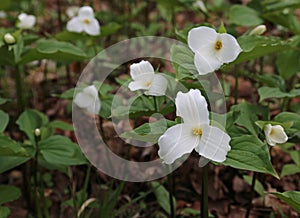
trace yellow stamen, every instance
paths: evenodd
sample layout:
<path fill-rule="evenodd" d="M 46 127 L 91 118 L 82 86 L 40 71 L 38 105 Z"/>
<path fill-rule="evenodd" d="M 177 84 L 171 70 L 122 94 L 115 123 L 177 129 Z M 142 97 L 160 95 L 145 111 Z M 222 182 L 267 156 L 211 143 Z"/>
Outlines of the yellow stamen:
<path fill-rule="evenodd" d="M 275 133 L 274 129 L 271 129 L 270 134 L 270 136 L 275 134 Z"/>
<path fill-rule="evenodd" d="M 151 85 L 151 81 L 150 83 L 149 81 L 145 83 L 145 86 L 149 87 Z"/>
<path fill-rule="evenodd" d="M 83 23 L 88 24 L 86 25 L 90 24 L 90 20 L 87 18 L 86 17 L 83 21 Z"/>
<path fill-rule="evenodd" d="M 218 40 L 215 44 L 215 48 L 216 50 L 220 50 L 222 47 L 222 42 Z"/>
<path fill-rule="evenodd" d="M 197 136 L 201 136 L 202 134 L 202 128 L 193 128 L 192 130 L 193 134 Z"/>

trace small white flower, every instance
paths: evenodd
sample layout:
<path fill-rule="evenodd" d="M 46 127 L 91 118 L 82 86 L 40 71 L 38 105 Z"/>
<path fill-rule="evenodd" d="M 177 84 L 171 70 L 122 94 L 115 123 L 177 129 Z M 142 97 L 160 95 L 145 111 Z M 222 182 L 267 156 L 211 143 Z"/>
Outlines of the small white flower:
<path fill-rule="evenodd" d="M 224 63 L 228 63 L 234 61 L 242 50 L 239 45 L 236 39 L 232 35 L 225 33 L 217 33 L 214 29 L 204 26 L 200 26 L 202 27 L 194 28 L 188 32 L 188 44 L 191 49 L 195 54 L 194 59 L 194 63 L 200 75 L 203 75 L 214 71 L 220 68 Z"/>
<path fill-rule="evenodd" d="M 167 87 L 167 81 L 165 77 L 161 75 L 157 74 L 155 74 L 153 66 L 147 61 L 142 60 L 141 62 L 132 64 L 130 67 L 130 74 L 133 80 L 134 81 L 130 82 L 128 86 L 131 91 L 141 90 L 145 90 L 145 95 L 161 96 L 165 95 L 165 94 Z"/>
<path fill-rule="evenodd" d="M 71 6 L 67 8 L 66 13 L 69 18 L 72 18 L 78 14 L 80 8 L 77 6 Z"/>
<path fill-rule="evenodd" d="M 177 110 L 176 111 L 177 116 L 183 117 L 183 123 L 170 127 L 158 140 L 159 149 L 158 154 L 163 161 L 167 164 L 172 164 L 177 159 L 186 154 L 191 153 L 194 148 L 201 156 L 199 163 L 199 165 L 204 165 L 209 161 L 204 159 L 207 159 L 219 162 L 225 161 L 227 153 L 231 148 L 229 144 L 230 136 L 220 129 L 209 124 L 209 114 L 206 101 L 199 90 L 192 89 L 187 93 L 178 92 L 175 102 Z"/>
<path fill-rule="evenodd" d="M 4 36 L 4 42 L 8 44 L 14 44 L 16 41 L 13 35 L 9 33 L 6 33 Z"/>
<path fill-rule="evenodd" d="M 288 139 L 288 137 L 285 132 L 282 126 L 278 125 L 276 125 L 272 126 L 271 124 L 267 124 L 266 126 L 265 124 L 264 130 L 267 142 L 270 146 L 273 146 L 277 144 L 277 143 L 280 144 L 285 143 Z"/>
<path fill-rule="evenodd" d="M 6 12 L 1 10 L 0 13 L 0 17 L 1 19 L 6 18 L 7 15 Z"/>
<path fill-rule="evenodd" d="M 262 35 L 266 30 L 266 26 L 264 25 L 258 25 L 258 26 L 254 28 L 254 29 L 250 31 L 249 35 Z"/>
<path fill-rule="evenodd" d="M 94 114 L 98 114 L 100 110 L 101 106 L 101 103 L 99 99 L 98 92 L 97 88 L 93 85 L 90 85 L 82 90 L 82 92 L 77 93 L 74 99 L 74 103 L 79 107 L 81 108 L 85 108 L 89 113 Z"/>
<path fill-rule="evenodd" d="M 33 28 L 34 24 L 35 26 L 36 21 L 36 17 L 33 15 L 27 15 L 26 13 L 22 13 L 18 16 L 19 22 L 17 26 L 22 29 L 29 29 Z"/>
<path fill-rule="evenodd" d="M 78 16 L 72 18 L 67 24 L 67 30 L 71 32 L 77 32 L 79 33 L 84 32 L 90 35 L 99 35 L 100 33 L 100 27 L 99 23 L 96 18 L 95 20 L 94 13 L 94 12 L 92 8 L 88 6 L 83 6 L 85 7 L 81 7 L 78 12 Z"/>

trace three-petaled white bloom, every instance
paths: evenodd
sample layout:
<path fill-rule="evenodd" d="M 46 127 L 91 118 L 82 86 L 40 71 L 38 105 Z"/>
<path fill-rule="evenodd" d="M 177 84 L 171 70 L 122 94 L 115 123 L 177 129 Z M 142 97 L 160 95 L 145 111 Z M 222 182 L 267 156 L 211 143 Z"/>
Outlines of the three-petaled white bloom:
<path fill-rule="evenodd" d="M 277 143 L 280 144 L 285 143 L 288 139 L 288 137 L 285 132 L 282 126 L 280 125 L 276 125 L 272 126 L 271 124 L 267 124 L 266 126 L 265 124 L 264 130 L 267 142 L 270 146 L 273 146 L 277 144 Z"/>
<path fill-rule="evenodd" d="M 71 32 L 76 32 L 81 33 L 79 32 L 84 32 L 90 35 L 99 35 L 100 33 L 100 27 L 99 22 L 95 18 L 93 9 L 89 6 L 83 6 L 85 7 L 81 7 L 78 12 L 78 16 L 72 18 L 67 24 L 67 30 Z"/>
<path fill-rule="evenodd" d="M 232 35 L 225 33 L 217 33 L 214 29 L 204 26 L 199 27 L 191 29 L 188 34 L 188 44 L 191 49 L 195 54 L 194 59 L 194 63 L 200 75 L 203 75 L 214 71 L 220 68 L 224 63 L 228 63 L 234 61 L 242 50 L 239 45 L 236 39 Z"/>
<path fill-rule="evenodd" d="M 74 99 L 74 103 L 79 107 L 81 108 L 85 108 L 89 113 L 94 114 L 98 114 L 100 110 L 101 106 L 101 103 L 99 99 L 98 92 L 97 88 L 93 85 L 90 85 L 82 90 L 82 92 L 77 93 Z"/>
<path fill-rule="evenodd" d="M 164 96 L 167 88 L 167 79 L 163 76 L 155 73 L 153 66 L 147 61 L 142 60 L 141 62 L 132 64 L 130 67 L 130 74 L 133 80 L 134 81 L 130 82 L 128 86 L 131 91 L 141 90 L 145 90 L 145 94 L 147 95 L 158 96 Z"/>
<path fill-rule="evenodd" d="M 36 17 L 33 15 L 29 15 L 25 13 L 22 13 L 18 16 L 19 22 L 17 25 L 19 28 L 24 29 L 29 29 L 33 28 L 34 24 L 35 26 L 36 21 Z"/>
<path fill-rule="evenodd" d="M 187 93 L 178 92 L 175 100 L 176 108 L 176 114 L 183 118 L 183 123 L 170 127 L 158 140 L 159 149 L 158 154 L 163 161 L 167 164 L 172 164 L 177 159 L 186 154 L 191 153 L 194 148 L 201 156 L 199 163 L 199 165 L 205 165 L 210 160 L 221 162 L 225 161 L 227 153 L 231 148 L 229 144 L 230 136 L 220 129 L 210 125 L 209 114 L 206 101 L 199 90 L 192 89 Z"/>

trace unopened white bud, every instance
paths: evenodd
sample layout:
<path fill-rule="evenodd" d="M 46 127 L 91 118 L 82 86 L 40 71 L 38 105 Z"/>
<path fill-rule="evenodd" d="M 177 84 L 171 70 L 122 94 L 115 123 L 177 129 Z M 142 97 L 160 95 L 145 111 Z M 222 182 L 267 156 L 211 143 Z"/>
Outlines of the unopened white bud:
<path fill-rule="evenodd" d="M 36 137 L 40 136 L 41 134 L 41 132 L 39 128 L 38 128 L 34 130 L 34 133 Z"/>
<path fill-rule="evenodd" d="M 4 42 L 8 44 L 14 44 L 16 41 L 14 37 L 14 36 L 9 33 L 6 33 L 4 36 Z"/>
<path fill-rule="evenodd" d="M 249 35 L 262 35 L 266 30 L 266 26 L 264 25 L 258 25 L 258 26 L 254 28 L 254 29 L 250 31 Z"/>

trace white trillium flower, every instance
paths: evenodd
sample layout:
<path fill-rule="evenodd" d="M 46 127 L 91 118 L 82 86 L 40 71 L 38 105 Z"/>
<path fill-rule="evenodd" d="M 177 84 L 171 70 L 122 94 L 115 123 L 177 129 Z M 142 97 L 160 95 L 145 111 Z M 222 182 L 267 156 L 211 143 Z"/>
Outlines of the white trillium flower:
<path fill-rule="evenodd" d="M 132 64 L 130 67 L 130 74 L 133 80 L 133 81 L 129 83 L 128 88 L 132 91 L 141 90 L 145 90 L 145 94 L 147 95 L 158 96 L 164 96 L 167 88 L 167 79 L 163 76 L 155 73 L 153 66 L 147 61 L 142 60 L 141 62 Z"/>
<path fill-rule="evenodd" d="M 18 16 L 19 22 L 17 26 L 22 29 L 29 29 L 33 28 L 34 24 L 35 26 L 36 21 L 36 17 L 33 15 L 27 15 L 26 13 L 22 13 Z"/>
<path fill-rule="evenodd" d="M 276 125 L 272 126 L 271 124 L 267 124 L 266 126 L 265 124 L 264 130 L 267 142 L 270 146 L 273 146 L 277 144 L 277 143 L 280 144 L 285 143 L 288 139 L 288 137 L 285 132 L 282 126 L 278 125 Z"/>
<path fill-rule="evenodd" d="M 74 102 L 78 107 L 86 109 L 89 113 L 94 114 L 98 114 L 100 110 L 101 106 L 101 103 L 99 99 L 98 92 L 97 88 L 93 85 L 90 85 L 82 90 L 82 92 L 77 93 L 74 99 Z"/>
<path fill-rule="evenodd" d="M 78 12 L 78 16 L 72 18 L 67 24 L 67 30 L 71 32 L 75 32 L 79 33 L 84 32 L 90 35 L 94 35 L 92 36 L 99 35 L 100 33 L 100 27 L 99 23 L 96 18 L 95 20 L 94 13 L 94 12 L 92 8 L 88 6 L 83 6 L 85 7 L 81 7 Z"/>
<path fill-rule="evenodd" d="M 194 63 L 200 75 L 204 75 L 208 73 L 212 72 L 218 69 L 225 63 L 229 63 L 233 61 L 237 58 L 239 54 L 242 50 L 239 45 L 236 39 L 232 35 L 225 33 L 217 33 L 214 29 L 204 26 L 199 27 L 191 29 L 188 34 L 188 44 L 191 49 L 195 54 L 194 59 Z"/>
<path fill-rule="evenodd" d="M 199 163 L 202 166 L 211 160 L 218 162 L 222 162 L 225 161 L 227 153 L 231 148 L 229 144 L 230 136 L 219 128 L 210 125 L 209 114 L 206 101 L 199 90 L 192 89 L 187 93 L 178 92 L 175 100 L 176 108 L 176 114 L 183 118 L 183 123 L 170 127 L 158 140 L 159 149 L 158 154 L 165 164 L 172 164 L 177 159 L 181 157 L 185 154 L 191 153 L 194 148 L 201 156 Z"/>

